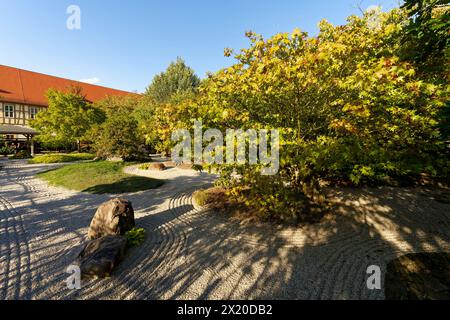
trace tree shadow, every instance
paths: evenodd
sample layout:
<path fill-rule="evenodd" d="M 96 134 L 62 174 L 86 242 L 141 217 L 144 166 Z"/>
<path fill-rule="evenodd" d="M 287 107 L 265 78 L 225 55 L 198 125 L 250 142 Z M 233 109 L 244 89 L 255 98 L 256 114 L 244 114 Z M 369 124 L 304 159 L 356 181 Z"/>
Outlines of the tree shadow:
<path fill-rule="evenodd" d="M 96 185 L 82 190 L 82 192 L 86 192 L 94 194 L 109 194 L 132 193 L 157 188 L 164 184 L 163 180 L 154 179 L 145 177 L 131 176 L 119 180 L 113 183 Z"/>

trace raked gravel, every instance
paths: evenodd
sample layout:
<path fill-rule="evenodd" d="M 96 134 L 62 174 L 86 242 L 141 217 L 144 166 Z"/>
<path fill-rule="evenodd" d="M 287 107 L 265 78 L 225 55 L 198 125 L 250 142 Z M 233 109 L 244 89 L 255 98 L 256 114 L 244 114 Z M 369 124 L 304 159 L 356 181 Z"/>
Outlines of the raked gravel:
<path fill-rule="evenodd" d="M 197 208 L 192 204 L 192 193 L 197 189 L 211 185 L 215 177 L 206 173 L 174 168 L 163 171 L 139 170 L 136 165 L 125 169 L 128 173 L 166 179 L 166 184 L 157 189 L 118 195 L 92 195 L 49 186 L 35 177 L 37 173 L 59 165 L 30 165 L 23 161 L 2 160 L 0 172 L 0 299 L 384 299 L 384 290 L 369 290 L 366 285 L 368 265 L 380 265 L 383 274 L 388 261 L 403 254 L 413 252 L 450 252 L 450 204 L 439 201 L 439 193 L 421 188 L 407 188 L 335 189 L 329 193 L 336 205 L 336 219 L 327 219 L 319 224 L 295 228 L 271 226 L 267 224 L 255 225 L 242 224 L 217 213 Z M 111 278 L 83 281 L 81 290 L 69 290 L 66 285 L 66 269 L 74 260 L 86 235 L 89 223 L 99 205 L 116 196 L 124 197 L 133 202 L 137 226 L 146 229 L 147 237 L 145 243 L 128 251 L 126 258 L 116 269 Z"/>

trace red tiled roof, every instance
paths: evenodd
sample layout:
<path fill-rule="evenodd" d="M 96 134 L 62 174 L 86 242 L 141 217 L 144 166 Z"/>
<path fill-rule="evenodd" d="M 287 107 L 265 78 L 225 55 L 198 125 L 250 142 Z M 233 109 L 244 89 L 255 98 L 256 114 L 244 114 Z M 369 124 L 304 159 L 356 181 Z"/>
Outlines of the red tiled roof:
<path fill-rule="evenodd" d="M 88 101 L 93 102 L 99 101 L 107 96 L 119 96 L 135 94 L 128 92 L 109 88 L 80 82 L 29 71 L 6 66 L 0 65 L 0 101 L 33 105 L 44 106 L 48 105 L 46 94 L 47 90 L 51 88 L 65 91 L 74 86 L 82 88 L 82 93 Z"/>

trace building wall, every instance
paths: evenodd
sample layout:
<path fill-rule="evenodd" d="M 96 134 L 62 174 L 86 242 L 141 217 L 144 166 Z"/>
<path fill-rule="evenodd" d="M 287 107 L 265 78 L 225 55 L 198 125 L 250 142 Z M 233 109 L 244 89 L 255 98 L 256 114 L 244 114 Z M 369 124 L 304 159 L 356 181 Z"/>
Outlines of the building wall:
<path fill-rule="evenodd" d="M 15 103 L 0 102 L 0 124 L 11 124 L 27 126 L 29 121 L 31 118 L 31 109 L 36 107 L 37 112 L 42 111 L 46 107 L 37 106 L 33 106 Z M 14 105 L 14 117 L 10 118 L 5 116 L 5 105 Z"/>

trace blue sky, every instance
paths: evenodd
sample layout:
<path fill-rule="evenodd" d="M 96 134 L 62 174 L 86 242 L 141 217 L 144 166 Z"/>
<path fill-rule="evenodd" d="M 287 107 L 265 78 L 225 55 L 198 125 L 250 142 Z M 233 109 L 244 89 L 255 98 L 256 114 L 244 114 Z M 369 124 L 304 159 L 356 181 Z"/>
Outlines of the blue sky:
<path fill-rule="evenodd" d="M 203 78 L 207 71 L 216 71 L 233 63 L 233 59 L 223 57 L 223 49 L 227 47 L 238 49 L 249 46 L 244 31 L 251 30 L 268 37 L 278 32 L 290 32 L 297 27 L 313 35 L 317 33 L 317 23 L 323 18 L 335 24 L 343 24 L 347 15 L 359 13 L 358 5 L 363 9 L 373 5 L 382 5 L 384 11 L 398 6 L 398 0 L 269 0 L 188 0 L 131 0 L 127 1 L 113 0 L 0 0 L 2 19 L 0 27 L 0 64 L 21 68 L 76 80 L 93 79 L 97 84 L 125 90 L 143 92 L 155 74 L 164 70 L 179 55 Z M 65 22 L 69 16 L 66 12 L 67 7 L 73 4 L 81 8 L 81 30 L 68 30 Z"/>

